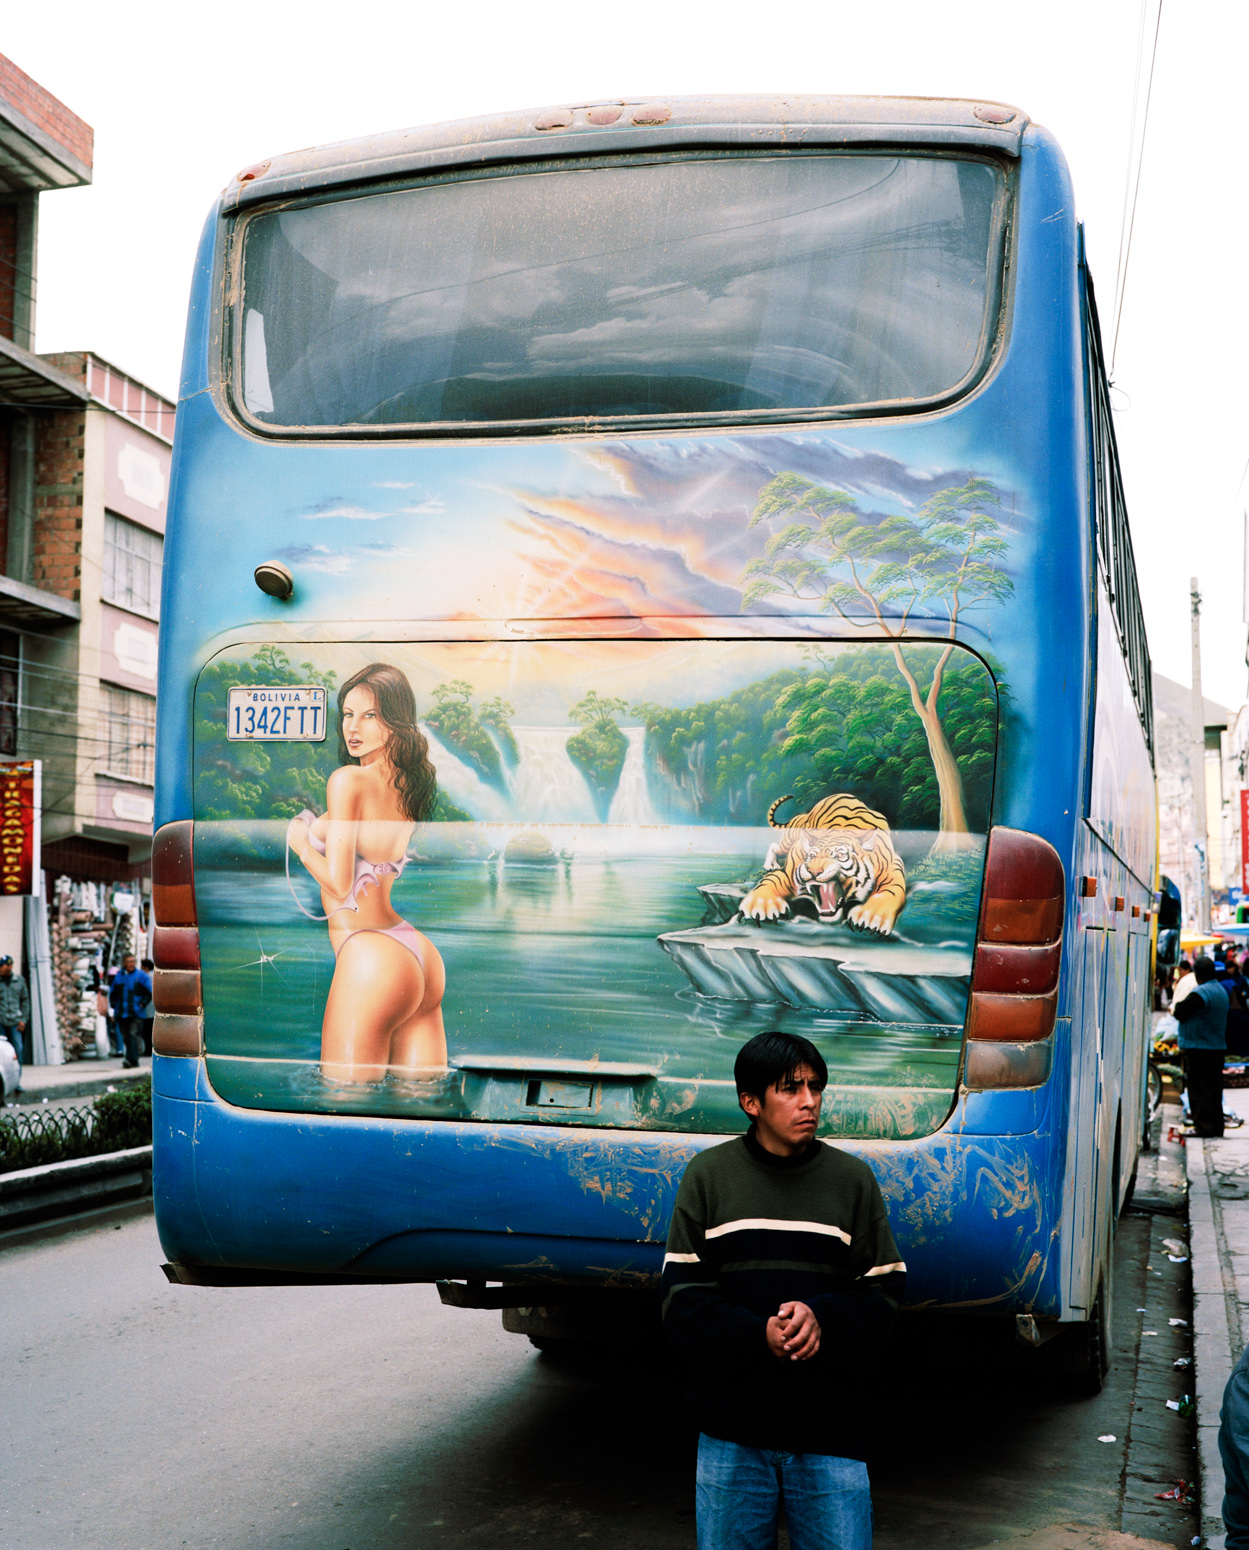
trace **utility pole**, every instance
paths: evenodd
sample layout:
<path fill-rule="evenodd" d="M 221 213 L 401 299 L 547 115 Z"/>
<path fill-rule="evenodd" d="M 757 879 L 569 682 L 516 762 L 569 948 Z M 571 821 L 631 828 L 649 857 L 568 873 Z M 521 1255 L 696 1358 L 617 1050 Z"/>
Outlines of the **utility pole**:
<path fill-rule="evenodd" d="M 1201 674 L 1200 623 L 1201 598 L 1198 589 L 1198 581 L 1195 577 L 1190 581 L 1192 674 L 1190 763 L 1193 792 L 1193 814 L 1195 847 L 1197 854 L 1197 876 L 1196 925 L 1201 932 L 1209 929 L 1211 916 L 1208 857 L 1208 825 L 1206 799 L 1204 703 Z"/>

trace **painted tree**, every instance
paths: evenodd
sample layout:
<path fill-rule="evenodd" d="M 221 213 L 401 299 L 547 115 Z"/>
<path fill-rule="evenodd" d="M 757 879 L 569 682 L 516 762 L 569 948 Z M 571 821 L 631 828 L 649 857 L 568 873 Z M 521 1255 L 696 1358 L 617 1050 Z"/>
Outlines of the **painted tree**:
<path fill-rule="evenodd" d="M 927 740 L 940 795 L 940 835 L 935 850 L 957 851 L 968 831 L 961 773 L 943 724 L 940 699 L 960 619 L 974 609 L 1004 602 L 1014 588 L 1003 564 L 1008 548 L 996 515 L 1001 499 L 991 482 L 978 478 L 936 493 L 913 519 L 896 515 L 871 520 L 848 494 L 790 472 L 774 478 L 762 491 L 749 525 L 784 523 L 768 539 L 763 554 L 750 562 L 743 576 L 743 607 L 781 593 L 838 616 L 852 626 L 885 634 Z M 941 619 L 948 644 L 937 659 L 925 688 L 902 646 L 914 619 Z"/>
<path fill-rule="evenodd" d="M 435 686 L 432 691 L 433 703 L 424 718 L 437 735 L 484 780 L 502 790 L 505 784 L 499 752 L 472 707 L 473 685 L 465 679 L 454 679 Z"/>
<path fill-rule="evenodd" d="M 478 719 L 482 725 L 492 727 L 499 741 L 509 765 L 514 769 L 519 761 L 518 748 L 511 724 L 516 714 L 515 708 L 499 695 L 483 703 L 478 713 Z"/>
<path fill-rule="evenodd" d="M 600 817 L 605 820 L 622 771 L 628 748 L 628 741 L 615 719 L 627 710 L 627 700 L 601 695 L 591 690 L 569 709 L 569 718 L 581 728 L 566 744 L 567 753 L 586 779 Z"/>
<path fill-rule="evenodd" d="M 634 704 L 630 713 L 645 726 L 652 771 L 651 799 L 673 822 L 758 823 L 770 802 L 787 791 L 795 798 L 786 816 L 808 809 L 829 792 L 849 791 L 885 816 L 893 828 L 935 829 L 939 826 L 940 794 L 925 733 L 912 711 L 908 687 L 887 644 L 838 644 L 827 650 L 823 644 L 803 648 L 804 666 L 781 669 L 718 698 L 685 706 Z M 977 657 L 962 653 L 946 666 L 941 703 L 943 729 L 959 765 L 968 827 L 981 833 L 989 821 L 1000 685 Z M 945 645 L 935 641 L 906 645 L 908 663 L 923 686 Z"/>

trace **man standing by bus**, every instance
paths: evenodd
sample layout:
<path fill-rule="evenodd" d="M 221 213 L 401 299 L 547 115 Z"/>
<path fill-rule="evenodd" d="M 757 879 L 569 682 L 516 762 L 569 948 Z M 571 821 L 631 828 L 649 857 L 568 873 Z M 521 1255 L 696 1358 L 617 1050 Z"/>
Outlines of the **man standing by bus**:
<path fill-rule="evenodd" d="M 685 1169 L 674 1208 L 663 1269 L 663 1321 L 669 1340 L 685 1361 L 699 1438 L 696 1499 L 699 1550 L 770 1550 L 783 1503 L 792 1550 L 870 1550 L 871 1504 L 864 1454 L 872 1375 L 890 1330 L 906 1277 L 876 1180 L 866 1163 L 815 1140 L 828 1071 L 815 1045 L 799 1036 L 769 1031 L 750 1040 L 738 1054 L 734 1074 L 741 1106 L 752 1122 L 747 1134 L 697 1154 Z"/>
<path fill-rule="evenodd" d="M 1199 1137 L 1223 1137 L 1222 1081 L 1229 1003 L 1227 993 L 1217 980 L 1215 966 L 1210 958 L 1203 955 L 1196 958 L 1193 965 L 1196 987 L 1173 1005 L 1173 1014 L 1179 1023 L 1178 1042 L 1182 1058 L 1194 1134 Z"/>

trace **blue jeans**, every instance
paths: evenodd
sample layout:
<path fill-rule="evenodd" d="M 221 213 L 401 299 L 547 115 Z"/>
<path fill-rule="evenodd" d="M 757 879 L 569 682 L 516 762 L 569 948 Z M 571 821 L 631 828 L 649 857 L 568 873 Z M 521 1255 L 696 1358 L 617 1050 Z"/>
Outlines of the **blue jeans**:
<path fill-rule="evenodd" d="M 117 1025 L 122 1040 L 125 1065 L 138 1066 L 143 1052 L 143 1028 L 142 1021 L 139 1017 L 118 1018 Z"/>
<path fill-rule="evenodd" d="M 16 1025 L 0 1025 L 0 1035 L 6 1038 L 13 1047 L 21 1064 L 30 1064 L 30 1056 L 28 1043 L 29 1033 L 29 1023 L 25 1033 L 19 1031 Z"/>
<path fill-rule="evenodd" d="M 779 1510 L 783 1502 L 791 1550 L 870 1550 L 872 1539 L 872 1512 L 867 1468 L 861 1461 L 819 1454 L 797 1454 L 751 1448 L 700 1433 L 698 1450 L 696 1496 L 698 1550 L 772 1550 L 776 1539 Z"/>

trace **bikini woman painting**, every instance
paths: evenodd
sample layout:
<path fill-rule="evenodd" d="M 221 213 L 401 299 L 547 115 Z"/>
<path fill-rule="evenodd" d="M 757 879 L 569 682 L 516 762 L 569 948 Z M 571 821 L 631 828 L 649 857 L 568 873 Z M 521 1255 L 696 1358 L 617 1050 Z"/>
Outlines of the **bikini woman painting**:
<path fill-rule="evenodd" d="M 322 1026 L 321 1073 L 326 1082 L 341 1084 L 379 1083 L 388 1076 L 424 1083 L 446 1073 L 447 1050 L 442 1011 L 446 969 L 435 946 L 391 907 L 391 889 L 403 870 L 414 825 L 429 815 L 435 793 L 435 770 L 428 757 L 428 745 L 417 725 L 415 697 L 405 674 L 390 664 L 372 663 L 344 682 L 338 694 L 340 766 L 327 783 L 327 813 L 319 818 L 307 810 L 289 823 L 287 843 L 318 884 L 336 962 Z"/>

